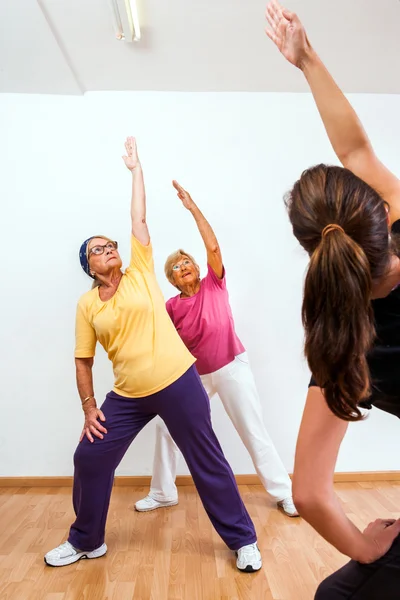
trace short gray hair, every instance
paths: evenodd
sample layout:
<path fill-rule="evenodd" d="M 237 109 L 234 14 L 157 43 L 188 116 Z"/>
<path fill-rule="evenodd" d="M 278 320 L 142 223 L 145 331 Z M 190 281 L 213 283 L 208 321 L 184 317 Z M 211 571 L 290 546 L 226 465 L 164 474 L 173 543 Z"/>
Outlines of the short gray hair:
<path fill-rule="evenodd" d="M 186 252 L 182 249 L 178 249 L 178 250 L 169 255 L 165 263 L 164 270 L 166 277 L 171 284 L 175 287 L 177 287 L 174 280 L 173 273 L 173 266 L 183 258 L 188 258 L 196 267 L 200 276 L 200 269 L 194 258 L 190 254 Z"/>

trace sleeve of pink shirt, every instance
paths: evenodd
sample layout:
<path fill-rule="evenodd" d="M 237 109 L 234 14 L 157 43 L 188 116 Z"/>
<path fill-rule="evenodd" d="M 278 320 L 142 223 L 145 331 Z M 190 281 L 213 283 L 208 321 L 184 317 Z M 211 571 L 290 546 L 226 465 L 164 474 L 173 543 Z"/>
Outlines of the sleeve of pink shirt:
<path fill-rule="evenodd" d="M 210 265 L 208 263 L 207 268 L 208 266 L 208 272 L 206 277 L 205 278 L 205 282 L 212 287 L 217 287 L 221 289 L 225 289 L 226 287 L 226 275 L 225 266 L 223 269 L 223 274 L 222 278 L 219 278 L 214 271 Z"/>

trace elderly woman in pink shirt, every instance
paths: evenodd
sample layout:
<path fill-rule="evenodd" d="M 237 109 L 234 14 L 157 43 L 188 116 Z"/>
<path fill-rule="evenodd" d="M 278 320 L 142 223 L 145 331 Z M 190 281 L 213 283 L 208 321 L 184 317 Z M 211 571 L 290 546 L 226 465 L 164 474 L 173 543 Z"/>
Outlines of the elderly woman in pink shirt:
<path fill-rule="evenodd" d="M 244 347 L 236 333 L 226 285 L 225 271 L 218 241 L 211 227 L 187 191 L 174 180 L 173 184 L 184 207 L 192 213 L 206 247 L 208 268 L 207 275 L 201 280 L 199 266 L 190 254 L 179 250 L 168 257 L 165 266 L 166 277 L 179 291 L 178 295 L 168 300 L 166 306 L 171 319 L 184 343 L 197 360 L 196 367 L 209 397 L 218 394 L 228 415 L 251 456 L 255 468 L 266 490 L 286 515 L 292 517 L 299 516 L 292 500 L 291 481 L 264 425 L 261 405 L 254 379 Z M 179 452 L 163 421 L 157 424 L 156 445 L 151 486 L 148 496 L 135 504 L 136 509 L 143 512 L 178 504 L 178 495 L 175 481 Z"/>

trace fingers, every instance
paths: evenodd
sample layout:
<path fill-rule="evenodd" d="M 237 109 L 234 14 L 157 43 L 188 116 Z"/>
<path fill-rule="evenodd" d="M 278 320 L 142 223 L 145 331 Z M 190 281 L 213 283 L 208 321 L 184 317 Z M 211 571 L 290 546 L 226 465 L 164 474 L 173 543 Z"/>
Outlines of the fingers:
<path fill-rule="evenodd" d="M 137 152 L 136 139 L 132 136 L 128 136 L 125 142 L 125 147 L 128 157 L 132 156 L 132 154 Z"/>
<path fill-rule="evenodd" d="M 89 427 L 91 433 L 96 437 L 100 439 L 104 439 L 104 437 L 100 431 L 99 431 L 95 425 L 91 424 Z"/>
<path fill-rule="evenodd" d="M 272 42 L 278 46 L 279 44 L 279 40 L 275 33 L 267 28 L 265 30 L 266 35 L 270 38 Z"/>
<path fill-rule="evenodd" d="M 102 426 L 97 420 L 96 423 L 94 425 L 95 428 L 103 433 L 107 433 L 107 429 Z"/>
<path fill-rule="evenodd" d="M 279 21 L 279 20 L 276 15 L 276 11 L 275 11 L 272 6 L 270 2 L 267 6 L 266 14 L 266 18 L 273 31 L 276 31 Z"/>
<path fill-rule="evenodd" d="M 397 521 L 394 519 L 385 519 L 387 520 L 383 520 L 383 523 L 387 526 L 394 524 Z"/>
<path fill-rule="evenodd" d="M 391 532 L 393 535 L 393 539 L 397 537 L 399 535 L 400 531 L 400 519 L 398 519 L 392 523 L 388 525 L 387 530 Z"/>
<path fill-rule="evenodd" d="M 102 422 L 106 421 L 106 419 L 102 411 L 100 410 L 98 410 L 98 415 L 101 421 L 104 421 Z"/>
<path fill-rule="evenodd" d="M 80 436 L 79 440 L 79 444 L 82 441 L 85 435 L 85 428 L 83 428 L 83 429 Z"/>
<path fill-rule="evenodd" d="M 285 12 L 289 12 L 280 4 L 278 0 L 273 0 L 273 3 L 277 12 L 279 16 L 279 19 L 283 14 Z"/>
<path fill-rule="evenodd" d="M 86 435 L 89 441 L 92 443 L 94 442 L 94 440 L 92 436 L 88 427 L 86 427 L 85 430 Z"/>
<path fill-rule="evenodd" d="M 298 18 L 296 14 L 291 12 L 286 9 L 283 9 L 282 12 L 283 17 L 289 21 L 292 21 Z"/>
<path fill-rule="evenodd" d="M 184 188 L 175 180 L 172 181 L 173 186 L 178 192 L 183 193 L 185 192 Z"/>

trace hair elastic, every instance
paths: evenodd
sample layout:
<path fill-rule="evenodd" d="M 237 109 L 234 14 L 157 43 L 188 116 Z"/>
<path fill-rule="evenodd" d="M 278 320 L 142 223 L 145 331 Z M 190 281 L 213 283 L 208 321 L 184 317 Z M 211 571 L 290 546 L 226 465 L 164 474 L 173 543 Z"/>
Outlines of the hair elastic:
<path fill-rule="evenodd" d="M 337 224 L 328 224 L 322 231 L 321 236 L 324 237 L 329 233 L 335 230 L 339 230 L 343 233 L 345 233 L 344 229 L 339 225 Z"/>

